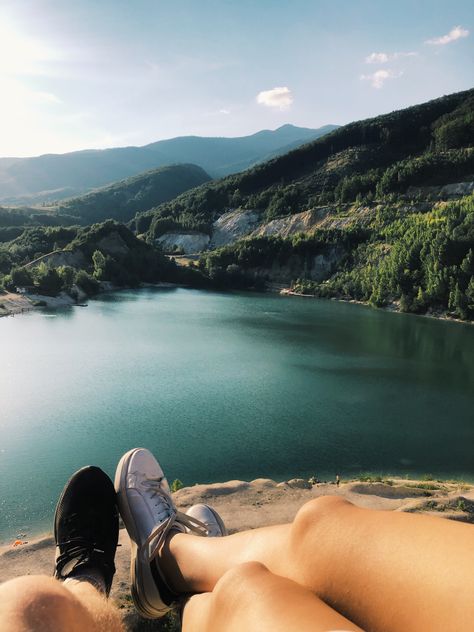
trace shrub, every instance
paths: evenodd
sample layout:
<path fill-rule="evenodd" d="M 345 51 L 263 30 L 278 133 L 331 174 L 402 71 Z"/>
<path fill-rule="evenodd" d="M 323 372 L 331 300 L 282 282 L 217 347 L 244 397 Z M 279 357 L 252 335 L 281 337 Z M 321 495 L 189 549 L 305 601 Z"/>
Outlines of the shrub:
<path fill-rule="evenodd" d="M 181 480 L 177 479 L 175 479 L 172 483 L 170 487 L 171 491 L 174 492 L 175 492 L 183 488 L 184 486 L 184 485 Z"/>

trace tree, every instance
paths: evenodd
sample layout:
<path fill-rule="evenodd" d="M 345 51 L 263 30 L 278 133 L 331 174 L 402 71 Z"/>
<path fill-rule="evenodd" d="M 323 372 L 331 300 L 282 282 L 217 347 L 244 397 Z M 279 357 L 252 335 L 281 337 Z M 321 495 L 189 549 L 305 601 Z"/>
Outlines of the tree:
<path fill-rule="evenodd" d="M 470 317 L 473 318 L 474 316 L 474 276 L 470 279 L 466 292 L 467 306 Z"/>
<path fill-rule="evenodd" d="M 448 306 L 451 311 L 457 316 L 462 319 L 466 319 L 467 317 L 468 300 L 465 294 L 461 290 L 458 283 L 456 284 L 450 293 Z"/>
<path fill-rule="evenodd" d="M 54 296 L 58 294 L 62 288 L 62 281 L 56 268 L 48 268 L 45 263 L 41 263 L 34 271 L 35 284 L 37 287 L 39 292 L 48 295 Z"/>
<path fill-rule="evenodd" d="M 474 254 L 472 249 L 470 249 L 468 253 L 461 263 L 461 269 L 465 274 L 469 276 L 473 276 L 474 274 Z"/>
<path fill-rule="evenodd" d="M 11 269 L 11 280 L 15 287 L 20 287 L 29 286 L 33 285 L 33 278 L 30 270 L 24 267 L 16 267 Z"/>
<path fill-rule="evenodd" d="M 61 266 L 57 268 L 59 276 L 61 280 L 63 289 L 68 290 L 70 289 L 74 282 L 75 271 L 73 267 L 67 266 Z"/>
<path fill-rule="evenodd" d="M 93 262 L 94 268 L 93 276 L 98 280 L 102 280 L 104 277 L 106 265 L 106 259 L 102 252 L 97 249 L 93 254 L 92 258 Z"/>
<path fill-rule="evenodd" d="M 84 270 L 79 270 L 75 277 L 75 284 L 79 286 L 87 295 L 92 296 L 98 293 L 99 289 L 99 284 L 95 278 L 91 276 Z"/>

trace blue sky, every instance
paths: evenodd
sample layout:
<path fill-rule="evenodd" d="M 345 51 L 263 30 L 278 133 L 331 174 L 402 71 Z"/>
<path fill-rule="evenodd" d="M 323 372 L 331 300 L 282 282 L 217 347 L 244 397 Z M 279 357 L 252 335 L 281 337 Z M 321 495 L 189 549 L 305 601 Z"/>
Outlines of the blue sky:
<path fill-rule="evenodd" d="M 238 136 L 289 123 L 314 128 L 331 122 L 341 124 L 382 113 L 474 86 L 474 0 L 250 0 L 13 0 L 0 0 L 0 156 L 23 156 L 93 147 L 136 145 L 180 135 Z"/>

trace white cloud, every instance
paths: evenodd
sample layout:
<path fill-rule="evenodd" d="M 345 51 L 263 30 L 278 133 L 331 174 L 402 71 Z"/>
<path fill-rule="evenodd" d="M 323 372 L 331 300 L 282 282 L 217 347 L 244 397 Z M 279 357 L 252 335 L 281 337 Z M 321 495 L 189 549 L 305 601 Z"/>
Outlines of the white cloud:
<path fill-rule="evenodd" d="M 386 80 L 399 78 L 404 73 L 400 71 L 398 72 L 388 69 L 380 69 L 371 74 L 365 75 L 361 75 L 360 79 L 363 80 L 370 81 L 372 87 L 378 89 L 382 88 Z"/>
<path fill-rule="evenodd" d="M 220 114 L 229 115 L 231 113 L 230 110 L 223 108 L 224 109 L 220 109 L 219 112 Z"/>
<path fill-rule="evenodd" d="M 455 26 L 457 27 L 453 27 L 449 33 L 440 37 L 429 39 L 425 41 L 426 44 L 435 45 L 445 45 L 462 38 L 469 36 L 469 30 L 465 29 L 460 26 Z"/>
<path fill-rule="evenodd" d="M 376 53 L 372 53 L 365 58 L 365 63 L 372 64 L 379 63 L 385 63 L 396 60 L 402 58 L 418 56 L 417 52 L 409 51 L 411 52 L 402 52 L 386 53 L 382 52 Z"/>
<path fill-rule="evenodd" d="M 35 91 L 37 92 L 31 91 L 31 98 L 35 101 L 39 103 L 50 104 L 60 104 L 64 102 L 54 94 L 49 92 Z"/>
<path fill-rule="evenodd" d="M 289 88 L 287 87 L 275 87 L 274 89 L 259 92 L 256 98 L 258 104 L 264 105 L 268 107 L 276 108 L 282 110 L 288 109 L 293 102 L 293 97 Z"/>

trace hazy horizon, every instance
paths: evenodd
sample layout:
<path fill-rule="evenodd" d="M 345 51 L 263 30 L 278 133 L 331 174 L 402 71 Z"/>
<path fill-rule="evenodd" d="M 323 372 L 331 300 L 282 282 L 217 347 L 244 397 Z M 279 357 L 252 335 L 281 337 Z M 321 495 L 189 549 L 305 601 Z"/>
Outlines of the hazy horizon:
<path fill-rule="evenodd" d="M 296 0 L 290 4 L 265 0 L 259 3 L 204 0 L 198 5 L 188 0 L 173 4 L 144 0 L 134 2 L 81 0 L 72 5 L 53 0 L 4 0 L 0 9 L 0 86 L 5 97 L 0 104 L 0 156 L 17 157 L 124 146 L 142 146 L 159 140 L 181 136 L 239 137 L 288 124 L 315 129 L 328 124 L 342 125 L 413 105 L 447 94 L 471 88 L 474 74 L 473 28 L 474 4 L 468 0 L 410 2 L 405 0 L 391 6 L 370 0 L 332 2 Z"/>

